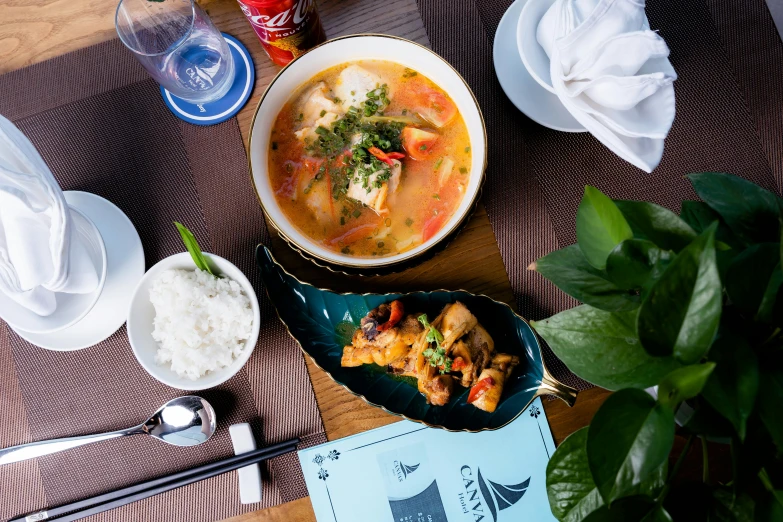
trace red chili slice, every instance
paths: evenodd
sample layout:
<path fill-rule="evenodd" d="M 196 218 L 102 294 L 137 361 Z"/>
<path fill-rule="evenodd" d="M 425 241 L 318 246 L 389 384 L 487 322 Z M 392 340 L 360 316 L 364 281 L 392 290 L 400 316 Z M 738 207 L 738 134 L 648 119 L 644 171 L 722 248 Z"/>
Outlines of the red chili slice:
<path fill-rule="evenodd" d="M 483 379 L 479 381 L 471 388 L 467 401 L 469 404 L 474 402 L 482 396 L 490 389 L 496 384 L 494 380 L 491 376 Z"/>

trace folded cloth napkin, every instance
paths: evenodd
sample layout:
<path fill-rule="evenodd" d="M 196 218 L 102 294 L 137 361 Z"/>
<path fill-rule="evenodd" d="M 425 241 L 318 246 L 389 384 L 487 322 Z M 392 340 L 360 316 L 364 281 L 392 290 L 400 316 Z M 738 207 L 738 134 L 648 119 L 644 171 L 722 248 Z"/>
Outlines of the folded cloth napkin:
<path fill-rule="evenodd" d="M 78 237 L 72 237 L 70 211 L 60 187 L 34 146 L 10 121 L 0 115 L 0 290 L 22 306 L 42 316 L 51 315 L 56 309 L 55 292 L 83 294 L 95 291 L 99 284 L 99 277 L 95 266 L 87 250 Z"/>
<path fill-rule="evenodd" d="M 662 159 L 664 142 L 675 117 L 675 101 L 673 85 L 676 74 L 668 59 L 669 48 L 659 34 L 650 30 L 644 7 L 644 0 L 556 0 L 537 27 L 537 39 L 550 58 L 550 71 L 552 84 L 559 98 L 574 118 L 614 153 L 646 172 L 651 172 Z"/>

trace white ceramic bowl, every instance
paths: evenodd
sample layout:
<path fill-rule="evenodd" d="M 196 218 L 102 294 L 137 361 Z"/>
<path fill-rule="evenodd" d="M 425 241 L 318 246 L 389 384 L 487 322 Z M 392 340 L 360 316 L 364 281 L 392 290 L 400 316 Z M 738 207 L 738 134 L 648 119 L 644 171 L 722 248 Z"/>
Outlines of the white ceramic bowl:
<path fill-rule="evenodd" d="M 59 293 L 55 294 L 57 308 L 50 316 L 41 316 L 21 306 L 0 291 L 0 317 L 4 320 L 15 330 L 38 334 L 57 332 L 73 325 L 83 319 L 94 306 L 103 291 L 106 279 L 108 262 L 106 248 L 101 235 L 94 223 L 82 212 L 70 207 L 72 230 L 73 237 L 82 242 L 93 262 L 99 277 L 99 284 L 94 292 L 87 294 L 73 294 Z"/>
<path fill-rule="evenodd" d="M 551 83 L 550 60 L 542 46 L 537 42 L 537 30 L 540 22 L 549 9 L 553 5 L 555 0 L 527 0 L 521 12 L 517 26 L 517 48 L 523 63 L 534 80 L 551 93 L 556 93 Z"/>
<path fill-rule="evenodd" d="M 331 40 L 313 49 L 291 62 L 270 84 L 259 103 L 251 127 L 249 154 L 252 180 L 268 222 L 305 254 L 330 264 L 361 269 L 376 267 L 386 267 L 416 258 L 448 236 L 467 218 L 478 197 L 483 180 L 486 163 L 486 132 L 483 118 L 475 97 L 463 78 L 441 57 L 429 49 L 411 41 L 387 35 L 351 35 Z M 321 71 L 346 62 L 372 59 L 396 62 L 424 74 L 447 92 L 457 106 L 467 126 L 472 152 L 471 177 L 462 201 L 452 217 L 435 236 L 419 246 L 401 254 L 383 257 L 359 258 L 329 250 L 306 236 L 290 223 L 277 202 L 267 173 L 268 157 L 272 126 L 282 107 L 299 87 Z"/>
<path fill-rule="evenodd" d="M 128 314 L 127 329 L 129 340 L 135 356 L 144 369 L 157 380 L 171 387 L 189 391 L 206 389 L 219 385 L 234 376 L 245 364 L 251 355 L 256 345 L 260 328 L 260 309 L 257 297 L 251 283 L 237 267 L 223 258 L 212 254 L 204 254 L 211 262 L 211 267 L 217 274 L 226 276 L 237 282 L 250 300 L 254 317 L 252 333 L 246 344 L 246 349 L 241 357 L 234 360 L 232 364 L 216 372 L 209 372 L 197 380 L 181 377 L 171 370 L 169 366 L 157 364 L 154 358 L 159 346 L 152 336 L 155 311 L 149 299 L 149 290 L 153 282 L 162 272 L 171 269 L 195 270 L 195 266 L 189 253 L 185 252 L 164 259 L 153 266 L 144 276 L 137 286 L 133 296 Z"/>

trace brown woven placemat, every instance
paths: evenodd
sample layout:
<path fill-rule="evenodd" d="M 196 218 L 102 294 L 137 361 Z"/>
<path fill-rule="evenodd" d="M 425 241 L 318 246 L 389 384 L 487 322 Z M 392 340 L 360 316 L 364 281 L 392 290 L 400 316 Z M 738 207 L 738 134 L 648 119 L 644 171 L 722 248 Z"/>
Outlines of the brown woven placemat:
<path fill-rule="evenodd" d="M 180 220 L 194 232 L 204 250 L 218 254 L 236 264 L 252 281 L 261 302 L 262 327 L 258 345 L 244 369 L 222 386 L 199 393 L 212 403 L 218 414 L 218 431 L 209 442 L 193 448 L 178 448 L 141 436 L 109 440 L 22 463 L 0 466 L 0 520 L 82 498 L 233 454 L 227 427 L 232 423 L 250 421 L 261 444 L 271 444 L 299 435 L 307 446 L 327 440 L 301 352 L 285 331 L 262 290 L 254 259 L 254 247 L 269 240 L 248 176 L 245 152 L 236 119 L 212 127 L 197 127 L 178 120 L 166 109 L 156 84 L 117 39 L 26 68 L 0 77 L 0 113 L 14 121 L 36 146 L 64 189 L 97 193 L 119 206 L 133 222 L 141 236 L 148 268 L 166 256 L 183 251 L 183 245 L 171 221 Z M 0 447 L 44 439 L 120 429 L 142 422 L 164 402 L 183 393 L 157 382 L 144 371 L 133 356 L 124 328 L 96 347 L 74 352 L 52 352 L 29 345 L 0 321 Z M 295 453 L 276 458 L 264 466 L 263 501 L 259 504 L 241 506 L 234 472 L 93 517 L 97 520 L 214 520 L 293 500 L 308 494 Z"/>
<path fill-rule="evenodd" d="M 738 174 L 780 194 L 783 183 L 783 46 L 764 0 L 738 1 L 734 0 L 648 1 L 647 12 L 652 29 L 659 30 L 671 48 L 671 61 L 679 76 L 675 84 L 677 113 L 660 166 L 649 175 L 620 160 L 589 134 L 570 134 L 547 129 L 526 118 L 511 103 L 500 88 L 493 69 L 492 48 L 495 29 L 512 0 L 419 0 L 419 8 L 433 49 L 453 64 L 467 80 L 478 98 L 488 126 L 489 162 L 484 200 L 522 316 L 537 320 L 572 306 L 576 303 L 534 272 L 525 270 L 531 261 L 551 251 L 575 242 L 575 214 L 585 184 L 594 185 L 615 198 L 650 200 L 678 212 L 682 199 L 697 199 L 684 175 L 694 171 L 724 171 Z M 580 388 L 590 386 L 570 373 L 547 347 L 545 359 L 556 378 Z"/>

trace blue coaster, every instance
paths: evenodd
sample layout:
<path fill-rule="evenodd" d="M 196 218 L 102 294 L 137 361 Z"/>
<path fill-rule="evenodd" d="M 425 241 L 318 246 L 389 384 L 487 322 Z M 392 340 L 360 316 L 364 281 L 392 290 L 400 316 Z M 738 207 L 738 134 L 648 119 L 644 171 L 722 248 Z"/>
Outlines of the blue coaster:
<path fill-rule="evenodd" d="M 236 39 L 226 33 L 222 33 L 230 48 L 236 69 L 234 84 L 223 98 L 206 104 L 195 104 L 175 96 L 161 86 L 160 89 L 165 103 L 175 116 L 190 123 L 203 126 L 216 124 L 227 120 L 232 117 L 245 105 L 251 94 L 255 79 L 255 72 L 252 59 L 247 49 Z"/>

